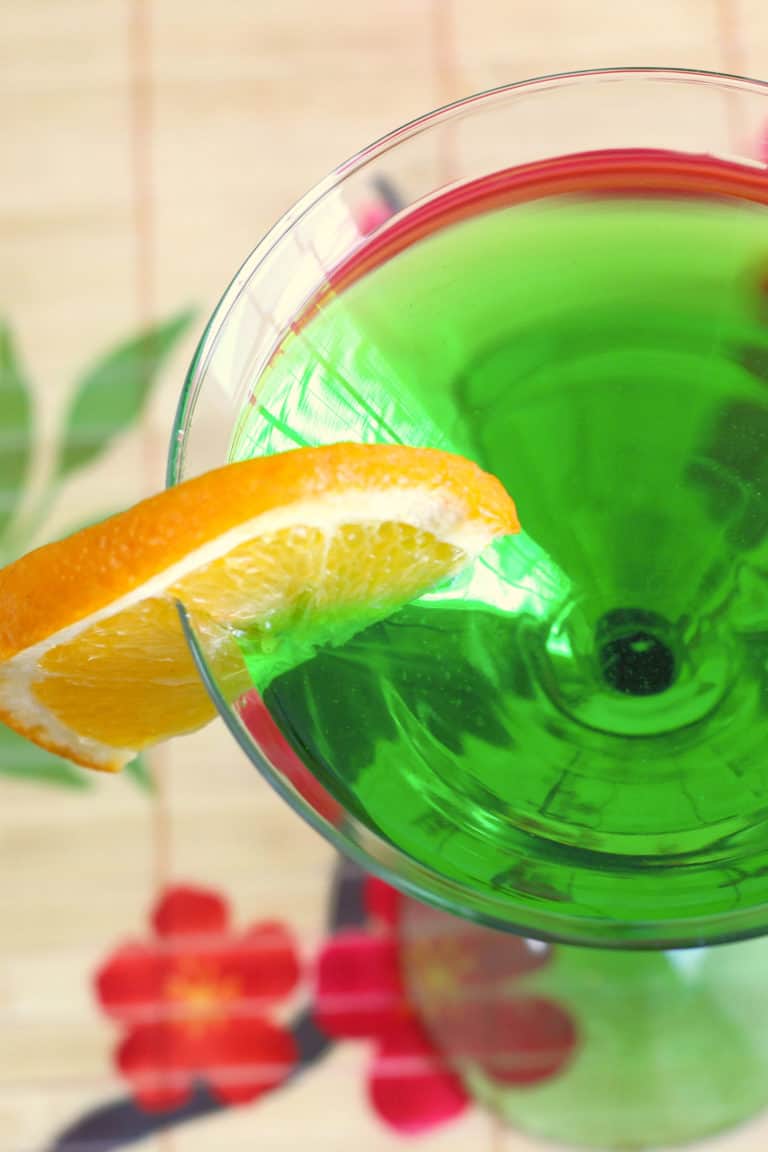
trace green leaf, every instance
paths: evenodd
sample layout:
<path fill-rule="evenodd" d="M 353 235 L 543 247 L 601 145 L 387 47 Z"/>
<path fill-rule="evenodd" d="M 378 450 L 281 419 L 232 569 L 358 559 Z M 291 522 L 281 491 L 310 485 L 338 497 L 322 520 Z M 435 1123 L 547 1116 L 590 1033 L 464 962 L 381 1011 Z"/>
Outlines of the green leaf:
<path fill-rule="evenodd" d="M 89 788 L 92 784 L 92 780 L 86 771 L 57 757 L 25 739 L 8 727 L 0 724 L 0 776 L 12 777 L 26 781 L 82 790 Z"/>
<path fill-rule="evenodd" d="M 4 530 L 15 512 L 24 485 L 31 456 L 33 434 L 32 423 L 32 410 L 26 380 L 17 356 L 10 330 L 4 322 L 0 321 L 0 447 L 0 532 Z"/>
<path fill-rule="evenodd" d="M 56 478 L 60 479 L 89 463 L 106 450 L 115 436 L 127 430 L 140 416 L 151 387 L 169 354 L 188 327 L 193 317 L 192 311 L 184 311 L 161 324 L 150 328 L 116 348 L 94 364 L 79 383 L 68 414 L 56 469 Z"/>
<path fill-rule="evenodd" d="M 125 774 L 131 777 L 138 787 L 145 792 L 150 793 L 154 791 L 154 783 L 146 762 L 143 757 L 139 756 L 126 765 L 123 770 Z"/>
<path fill-rule="evenodd" d="M 95 775 L 48 752 L 27 740 L 5 725 L 0 724 L 0 775 L 38 784 L 47 784 L 79 790 L 91 788 L 95 780 Z M 124 771 L 141 790 L 150 793 L 153 789 L 152 779 L 144 759 L 139 756 L 125 767 Z"/>

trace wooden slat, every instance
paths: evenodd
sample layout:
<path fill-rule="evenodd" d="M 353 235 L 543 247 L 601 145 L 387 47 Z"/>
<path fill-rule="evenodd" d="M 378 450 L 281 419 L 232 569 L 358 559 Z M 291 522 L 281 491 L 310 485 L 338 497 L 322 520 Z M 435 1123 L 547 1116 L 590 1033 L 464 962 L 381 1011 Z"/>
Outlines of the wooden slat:
<path fill-rule="evenodd" d="M 151 403 L 147 420 L 90 473 L 68 485 L 47 526 L 51 533 L 162 485 L 166 444 L 180 384 L 201 324 L 244 256 L 282 211 L 341 160 L 386 130 L 455 96 L 538 73 L 615 64 L 661 63 L 768 73 L 768 10 L 762 0 L 650 0 L 632 10 L 614 0 L 392 0 L 365 4 L 352 0 L 218 0 L 216 6 L 161 0 L 4 0 L 0 44 L 0 126 L 4 145 L 0 193 L 0 308 L 16 330 L 38 399 L 38 437 L 45 456 L 77 375 L 93 358 L 151 314 L 159 318 L 190 303 L 199 309 L 199 323 L 176 351 Z M 334 854 L 274 796 L 221 728 L 175 742 L 157 758 L 160 798 L 150 799 L 127 780 L 100 779 L 88 793 L 67 793 L 0 780 L 0 1152 L 42 1152 L 54 1134 L 90 1109 L 126 1094 L 111 1064 L 120 1031 L 99 1012 L 90 986 L 95 969 L 122 939 L 147 935 L 147 915 L 161 881 L 183 880 L 216 888 L 229 897 L 235 926 L 277 916 L 294 930 L 308 964 L 322 941 Z M 135 1146 L 143 1152 L 208 1152 L 210 1148 L 382 1152 L 403 1143 L 373 1116 L 364 1091 L 370 1044 L 342 1044 L 301 1079 L 254 1107 L 231 1110 Z M 474 1110 L 459 1121 L 418 1140 L 421 1152 L 530 1152 L 539 1146 Z M 767 1122 L 754 1124 L 712 1144 L 725 1152 L 756 1152 L 768 1144 Z M 147 39 L 139 44 L 135 21 L 144 13 Z"/>
<path fill-rule="evenodd" d="M 611 0 L 590 0 L 586 3 L 571 4 L 553 0 L 519 0 L 513 5 L 501 0 L 457 0 L 456 38 L 460 48 L 460 74 L 463 87 L 470 91 L 545 74 L 589 68 L 645 66 L 691 67 L 718 70 L 722 67 L 713 0 L 649 0 L 633 12 Z"/>

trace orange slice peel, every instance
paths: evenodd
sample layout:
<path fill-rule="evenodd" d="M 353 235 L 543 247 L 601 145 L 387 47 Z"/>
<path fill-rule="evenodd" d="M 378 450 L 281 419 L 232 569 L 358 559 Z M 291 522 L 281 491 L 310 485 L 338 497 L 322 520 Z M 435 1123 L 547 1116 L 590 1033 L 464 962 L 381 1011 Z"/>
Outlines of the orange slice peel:
<path fill-rule="evenodd" d="M 239 631 L 262 639 L 266 650 L 297 629 L 321 637 L 324 621 L 348 616 L 352 620 L 381 618 L 467 564 L 496 537 L 520 530 L 513 503 L 498 481 L 464 458 L 436 450 L 384 445 L 339 444 L 303 449 L 229 465 L 171 488 L 101 523 L 30 553 L 0 571 L 0 720 L 50 750 L 91 768 L 115 771 L 146 746 L 201 727 L 216 714 L 183 635 L 177 605 L 181 601 L 204 634 L 224 684 L 229 679 L 233 697 L 249 688 L 231 638 Z"/>

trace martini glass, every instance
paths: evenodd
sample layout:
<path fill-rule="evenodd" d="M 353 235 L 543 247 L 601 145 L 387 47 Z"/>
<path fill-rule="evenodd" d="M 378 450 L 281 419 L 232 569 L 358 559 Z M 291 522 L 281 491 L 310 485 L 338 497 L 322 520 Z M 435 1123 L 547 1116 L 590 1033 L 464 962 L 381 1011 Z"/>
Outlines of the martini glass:
<path fill-rule="evenodd" d="M 219 712 L 252 761 L 292 805 L 342 851 L 434 908 L 461 934 L 461 918 L 569 946 L 576 989 L 585 972 L 609 1016 L 634 980 L 634 1003 L 679 1004 L 681 990 L 704 987 L 718 1005 L 708 1037 L 721 1037 L 713 1083 L 674 1056 L 680 1028 L 649 1028 L 646 1064 L 710 1093 L 768 1059 L 749 1011 L 727 1013 L 734 971 L 725 949 L 682 964 L 677 950 L 758 935 L 768 927 L 768 217 L 768 174 L 758 152 L 768 111 L 768 87 L 734 77 L 643 69 L 548 77 L 473 97 L 415 121 L 361 152 L 296 205 L 251 254 L 220 302 L 198 347 L 179 408 L 169 466 L 170 484 L 230 460 L 343 440 L 429 445 L 464 453 L 501 478 L 518 505 L 524 532 L 494 545 L 469 570 L 340 645 L 298 650 L 287 636 L 265 646 L 246 630 L 236 636 L 243 669 L 282 733 L 278 745 L 248 722 L 248 693 L 234 699 L 217 675 L 216 649 L 201 621 L 185 617 L 190 642 Z M 623 1100 L 624 1123 L 570 1134 L 586 1143 L 684 1139 L 732 1122 L 762 1104 L 764 1075 L 758 1088 L 675 1124 L 638 1131 Z M 420 932 L 425 910 L 401 918 L 406 969 L 427 1022 L 468 1078 L 478 1071 L 427 995 L 406 943 Z M 569 1137 L 566 1105 L 548 1134 Z"/>

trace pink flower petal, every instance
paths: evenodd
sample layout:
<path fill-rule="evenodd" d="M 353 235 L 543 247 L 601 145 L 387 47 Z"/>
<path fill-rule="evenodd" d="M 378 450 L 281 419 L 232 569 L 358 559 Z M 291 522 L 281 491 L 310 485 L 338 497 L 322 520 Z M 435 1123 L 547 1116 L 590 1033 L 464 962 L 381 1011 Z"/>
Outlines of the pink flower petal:
<path fill-rule="evenodd" d="M 169 970 L 169 960 L 157 947 L 131 942 L 124 945 L 114 952 L 96 974 L 95 985 L 97 996 L 106 1012 L 118 1019 L 130 1023 L 151 1020 L 158 1012 Z"/>
<path fill-rule="evenodd" d="M 155 930 L 163 938 L 173 938 L 187 936 L 213 936 L 222 934 L 227 931 L 229 916 L 227 903 L 219 894 L 213 891 L 195 887 L 179 885 L 166 890 L 152 913 L 152 920 Z"/>
<path fill-rule="evenodd" d="M 205 1078 L 215 1095 L 228 1104 L 240 1104 L 252 1101 L 281 1084 L 294 1069 L 298 1055 L 292 1035 L 284 1028 L 265 1019 L 253 1017 L 230 1021 L 227 1027 L 218 1031 L 209 1051 L 209 1065 L 204 1069 Z"/>
<path fill-rule="evenodd" d="M 392 1033 L 382 1042 L 371 1066 L 368 1085 L 373 1109 L 391 1127 L 402 1134 L 417 1134 L 447 1123 L 463 1112 L 467 1105 L 467 1095 L 458 1077 L 439 1057 L 417 1022 L 412 1021 Z"/>
<path fill-rule="evenodd" d="M 475 987 L 486 987 L 534 972 L 545 966 L 552 960 L 553 948 L 549 945 L 492 929 L 476 923 L 460 919 L 440 909 L 423 905 L 414 906 L 409 897 L 410 908 L 409 923 L 413 928 L 414 940 L 418 941 L 424 957 L 428 954 L 431 944 L 435 966 L 447 965 L 460 974 L 462 982 L 470 983 Z"/>
<path fill-rule="evenodd" d="M 466 1060 L 479 1066 L 489 1078 L 501 1083 L 517 1085 L 530 1085 L 552 1078 L 564 1068 L 574 1053 L 577 1042 L 576 1027 L 570 1015 L 555 1002 L 539 997 L 506 998 L 501 1002 L 486 1001 L 469 1006 L 462 1014 L 462 1019 L 453 1019 L 450 1036 L 447 1029 L 443 1033 L 445 1042 L 460 1060 Z"/>
<path fill-rule="evenodd" d="M 371 936 L 363 932 L 347 931 L 330 940 L 323 948 L 317 961 L 314 1013 L 318 1026 L 330 1036 L 345 1038 L 383 1036 L 409 1014 L 399 973 L 397 944 L 394 939 Z"/>
<path fill-rule="evenodd" d="M 242 996 L 251 1001 L 265 1002 L 282 1000 L 293 992 L 298 983 L 300 975 L 300 964 L 298 952 L 293 936 L 284 926 L 276 922 L 265 922 L 254 926 L 232 941 L 227 950 L 224 968 L 239 984 Z"/>
<path fill-rule="evenodd" d="M 173 1026 L 165 1023 L 152 1023 L 138 1026 L 127 1033 L 117 1050 L 115 1059 L 118 1069 L 131 1084 L 137 1102 L 148 1111 L 166 1111 L 179 1106 L 188 1099 L 194 1080 L 194 1073 L 189 1067 L 179 1033 Z"/>
<path fill-rule="evenodd" d="M 357 223 L 360 234 L 366 236 L 375 231 L 392 216 L 392 210 L 387 205 L 379 203 L 370 203 L 363 208 L 359 215 Z"/>
<path fill-rule="evenodd" d="M 372 920 L 380 924 L 395 927 L 399 919 L 399 910 L 401 901 L 405 899 L 397 890 L 377 877 L 367 876 L 364 883 L 364 901 L 367 913 Z"/>

